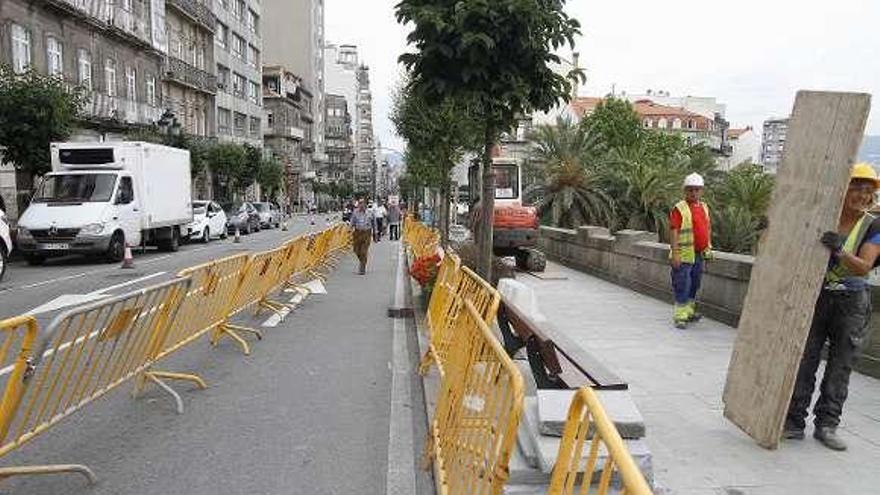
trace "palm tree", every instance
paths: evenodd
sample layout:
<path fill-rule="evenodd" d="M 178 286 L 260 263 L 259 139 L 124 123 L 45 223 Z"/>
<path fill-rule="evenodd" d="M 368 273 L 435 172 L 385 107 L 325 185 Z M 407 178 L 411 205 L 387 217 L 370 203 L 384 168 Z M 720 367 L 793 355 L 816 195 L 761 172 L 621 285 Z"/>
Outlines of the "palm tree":
<path fill-rule="evenodd" d="M 527 191 L 525 195 L 537 200 L 537 205 L 541 216 L 555 226 L 571 228 L 586 224 L 609 225 L 613 217 L 612 199 L 601 189 L 598 171 L 590 164 L 595 164 L 602 151 L 601 142 L 596 134 L 589 131 L 585 126 L 572 123 L 570 119 L 558 118 L 555 126 L 544 125 L 539 126 L 532 138 L 535 144 L 533 156 L 541 180 Z"/>
<path fill-rule="evenodd" d="M 763 173 L 761 167 L 753 164 L 743 164 L 728 173 L 710 192 L 711 211 L 713 218 L 713 236 L 718 249 L 740 253 L 753 253 L 759 236 L 759 226 L 768 209 L 774 184 L 773 177 Z"/>

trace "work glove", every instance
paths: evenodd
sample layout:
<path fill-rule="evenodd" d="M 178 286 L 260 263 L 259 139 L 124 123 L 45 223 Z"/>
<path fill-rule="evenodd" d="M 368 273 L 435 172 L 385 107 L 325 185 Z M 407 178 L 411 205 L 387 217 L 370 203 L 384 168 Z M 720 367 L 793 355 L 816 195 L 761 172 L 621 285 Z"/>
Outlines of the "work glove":
<path fill-rule="evenodd" d="M 830 231 L 826 231 L 821 235 L 820 241 L 825 247 L 835 254 L 839 253 L 844 245 L 845 239 L 842 235 L 836 232 Z"/>

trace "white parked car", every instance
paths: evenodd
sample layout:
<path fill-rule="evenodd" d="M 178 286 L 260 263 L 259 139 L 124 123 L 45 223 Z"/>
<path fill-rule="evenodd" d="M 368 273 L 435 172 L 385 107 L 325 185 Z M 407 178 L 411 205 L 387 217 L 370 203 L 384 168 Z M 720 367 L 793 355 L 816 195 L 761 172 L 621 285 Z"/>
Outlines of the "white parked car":
<path fill-rule="evenodd" d="M 0 281 L 2 281 L 4 275 L 7 267 L 9 254 L 12 252 L 12 244 L 8 222 L 4 211 L 0 209 Z"/>
<path fill-rule="evenodd" d="M 220 205 L 212 201 L 202 201 L 198 200 L 193 202 L 193 222 L 188 225 L 187 228 L 190 241 L 198 240 L 204 243 L 209 242 L 211 238 L 216 237 L 223 239 L 227 238 L 227 228 L 226 230 L 227 217 Z"/>
<path fill-rule="evenodd" d="M 266 229 L 277 228 L 280 226 L 281 218 L 281 213 L 277 206 L 269 202 L 255 202 L 253 204 L 259 214 L 261 227 Z"/>

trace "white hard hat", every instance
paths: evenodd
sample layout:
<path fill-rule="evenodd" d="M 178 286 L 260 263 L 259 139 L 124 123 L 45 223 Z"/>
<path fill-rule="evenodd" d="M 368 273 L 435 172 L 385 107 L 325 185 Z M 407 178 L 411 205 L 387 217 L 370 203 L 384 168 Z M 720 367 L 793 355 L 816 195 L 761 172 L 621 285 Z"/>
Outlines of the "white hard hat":
<path fill-rule="evenodd" d="M 704 179 L 700 174 L 696 173 L 692 173 L 685 178 L 684 183 L 684 187 L 704 187 Z"/>

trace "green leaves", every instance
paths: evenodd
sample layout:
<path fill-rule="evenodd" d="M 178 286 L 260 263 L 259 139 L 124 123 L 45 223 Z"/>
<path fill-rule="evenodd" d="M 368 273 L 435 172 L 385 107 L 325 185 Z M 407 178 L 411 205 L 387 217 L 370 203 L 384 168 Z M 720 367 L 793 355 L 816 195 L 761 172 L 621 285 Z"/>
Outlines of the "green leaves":
<path fill-rule="evenodd" d="M 69 87 L 61 79 L 42 75 L 32 69 L 22 74 L 17 74 L 8 66 L 0 64 L 0 146 L 7 148 L 3 152 L 4 160 L 13 164 L 16 169 L 28 172 L 32 175 L 40 175 L 51 170 L 49 144 L 54 141 L 64 141 L 72 132 L 74 123 L 86 100 L 84 91 L 80 88 Z"/>

